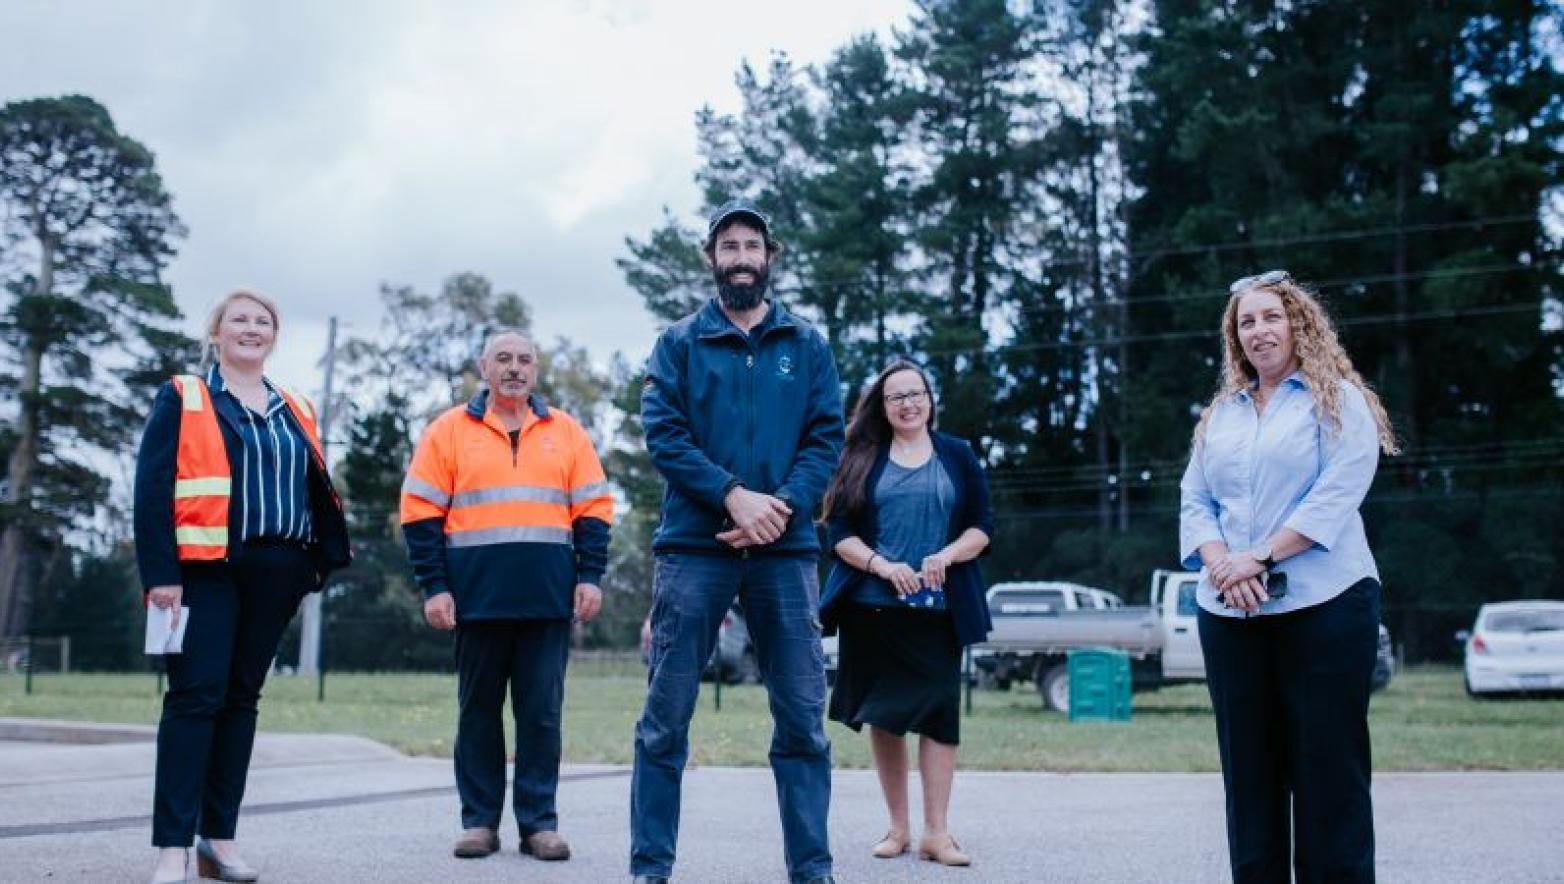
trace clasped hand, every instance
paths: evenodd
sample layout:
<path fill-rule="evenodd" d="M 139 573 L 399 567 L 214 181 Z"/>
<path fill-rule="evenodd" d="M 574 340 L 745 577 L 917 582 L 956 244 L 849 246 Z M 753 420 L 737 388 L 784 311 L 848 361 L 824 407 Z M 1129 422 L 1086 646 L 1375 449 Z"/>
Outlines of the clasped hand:
<path fill-rule="evenodd" d="M 753 491 L 737 485 L 728 494 L 724 502 L 729 515 L 733 520 L 735 527 L 717 534 L 715 538 L 735 549 L 742 549 L 769 544 L 781 538 L 785 532 L 793 512 L 791 507 L 778 497 Z"/>
<path fill-rule="evenodd" d="M 941 589 L 945 585 L 947 570 L 951 562 L 942 555 L 937 554 L 924 557 L 921 570 L 914 570 L 908 563 L 883 560 L 875 561 L 874 575 L 889 582 L 898 595 L 903 597 L 917 593 L 923 588 Z"/>
<path fill-rule="evenodd" d="M 1208 574 L 1212 584 L 1230 607 L 1252 612 L 1270 599 L 1259 577 L 1267 570 L 1254 557 L 1245 552 L 1229 552 L 1219 557 L 1208 566 Z"/>

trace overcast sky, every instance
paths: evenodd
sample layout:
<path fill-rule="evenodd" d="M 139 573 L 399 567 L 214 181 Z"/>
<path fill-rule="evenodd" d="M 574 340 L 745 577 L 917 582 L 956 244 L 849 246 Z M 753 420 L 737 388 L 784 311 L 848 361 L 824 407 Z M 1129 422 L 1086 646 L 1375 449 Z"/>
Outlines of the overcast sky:
<path fill-rule="evenodd" d="M 396 281 L 432 291 L 450 273 L 472 270 L 527 298 L 544 341 L 561 334 L 586 345 L 600 363 L 617 349 L 638 360 L 649 351 L 655 327 L 613 265 L 626 234 L 642 235 L 656 225 L 665 204 L 687 220 L 698 207 L 693 114 L 702 105 L 738 110 L 734 73 L 745 58 L 760 66 L 775 48 L 802 62 L 821 61 L 854 34 L 900 27 L 912 9 L 907 0 L 794 0 L 788 3 L 719 4 L 682 0 L 466 0 L 459 2 L 91 2 L 10 0 L 0 5 L 0 100 L 83 93 L 107 105 L 120 129 L 151 148 L 189 232 L 168 274 L 193 334 L 214 298 L 238 285 L 256 286 L 281 302 L 284 332 L 270 371 L 278 379 L 316 391 L 327 316 L 338 315 L 347 334 L 370 335 L 377 328 L 379 283 Z"/>

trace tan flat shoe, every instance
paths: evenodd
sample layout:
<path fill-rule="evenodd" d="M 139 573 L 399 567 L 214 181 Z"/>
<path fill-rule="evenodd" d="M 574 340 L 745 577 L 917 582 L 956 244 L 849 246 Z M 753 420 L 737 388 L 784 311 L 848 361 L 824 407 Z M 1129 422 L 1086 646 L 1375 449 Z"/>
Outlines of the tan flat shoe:
<path fill-rule="evenodd" d="M 908 833 L 891 828 L 886 834 L 874 847 L 872 852 L 874 857 L 884 859 L 894 858 L 907 852 L 910 845 L 910 838 Z"/>
<path fill-rule="evenodd" d="M 924 837 L 920 842 L 918 853 L 920 859 L 933 861 L 948 866 L 969 866 L 971 862 L 970 858 L 960 847 L 954 837 L 948 834 L 936 838 Z"/>

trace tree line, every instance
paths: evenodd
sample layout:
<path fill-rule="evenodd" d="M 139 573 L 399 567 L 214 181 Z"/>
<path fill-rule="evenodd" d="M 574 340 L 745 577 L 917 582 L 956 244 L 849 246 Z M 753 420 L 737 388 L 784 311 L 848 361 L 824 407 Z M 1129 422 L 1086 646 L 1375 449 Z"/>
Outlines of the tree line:
<path fill-rule="evenodd" d="M 1386 586 L 1386 620 L 1413 660 L 1450 653 L 1449 635 L 1483 600 L 1564 596 L 1564 420 L 1564 315 L 1558 266 L 1562 115 L 1558 10 L 1551 4 L 1449 0 L 1419 4 L 1189 0 L 919 0 L 889 36 L 854 37 L 819 65 L 799 65 L 783 53 L 737 72 L 738 112 L 695 111 L 701 204 L 627 236 L 619 269 L 651 314 L 666 323 L 695 308 L 713 289 L 698 246 L 706 212 L 735 194 L 757 199 L 788 247 L 773 277 L 776 294 L 826 333 L 851 394 L 892 355 L 927 363 L 938 385 L 940 427 L 973 440 L 989 469 L 1000 521 L 987 577 L 1072 579 L 1141 598 L 1152 568 L 1176 566 L 1177 487 L 1196 414 L 1216 387 L 1219 314 L 1232 278 L 1278 267 L 1318 286 L 1360 371 L 1382 393 L 1407 453 L 1385 461 L 1363 511 Z M 86 451 L 129 452 L 147 387 L 195 357 L 161 273 L 183 232 L 147 149 L 117 130 L 103 107 L 81 97 L 13 103 L 0 110 L 0 264 L 6 283 L 0 452 L 7 464 L 0 560 L 0 634 L 67 632 L 80 621 L 123 626 L 140 601 L 110 477 Z M 475 273 L 454 273 L 437 292 L 384 286 L 382 329 L 342 348 L 346 394 L 335 439 L 358 559 L 327 591 L 327 661 L 338 668 L 443 667 L 448 641 L 423 627 L 396 530 L 396 494 L 413 440 L 427 418 L 472 390 L 471 356 L 486 327 L 531 324 L 527 301 Z M 544 394 L 591 428 L 625 505 L 615 532 L 605 615 L 582 639 L 606 647 L 632 644 L 649 601 L 649 540 L 661 487 L 640 443 L 638 367 L 618 355 L 603 363 L 574 341 L 544 341 Z M 130 665 L 135 630 L 99 660 L 77 651 L 87 665 Z"/>

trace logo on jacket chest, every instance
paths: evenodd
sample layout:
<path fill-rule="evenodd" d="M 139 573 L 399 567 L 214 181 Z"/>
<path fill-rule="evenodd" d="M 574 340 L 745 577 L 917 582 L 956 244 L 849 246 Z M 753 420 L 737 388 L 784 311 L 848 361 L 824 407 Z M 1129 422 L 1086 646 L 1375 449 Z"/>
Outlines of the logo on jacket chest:
<path fill-rule="evenodd" d="M 758 353 L 742 348 L 736 348 L 732 355 L 745 375 L 755 376 L 750 373 L 758 371 L 760 377 L 767 377 L 780 382 L 791 382 L 800 375 L 801 371 L 797 358 L 790 351 L 775 355 L 762 352 Z M 713 372 L 712 377 L 720 383 L 725 380 Z"/>

